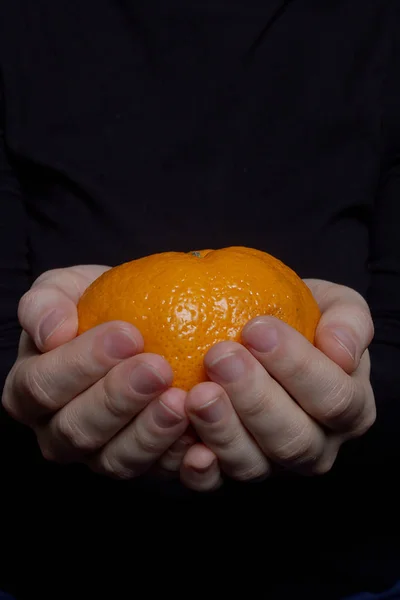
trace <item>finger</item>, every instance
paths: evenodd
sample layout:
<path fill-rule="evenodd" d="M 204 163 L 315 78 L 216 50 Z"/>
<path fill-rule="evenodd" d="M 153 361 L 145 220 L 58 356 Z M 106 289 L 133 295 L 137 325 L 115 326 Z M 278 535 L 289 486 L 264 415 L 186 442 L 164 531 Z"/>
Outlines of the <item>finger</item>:
<path fill-rule="evenodd" d="M 5 408 L 18 420 L 27 424 L 33 424 L 38 420 L 55 412 L 107 374 L 110 369 L 123 360 L 141 352 L 143 348 L 143 340 L 137 329 L 127 323 L 115 322 L 98 326 L 56 349 L 48 353 L 30 358 L 17 364 L 5 400 Z"/>
<path fill-rule="evenodd" d="M 171 474 L 173 473 L 179 475 L 180 468 L 183 460 L 190 447 L 194 445 L 198 441 L 198 437 L 191 427 L 190 424 L 185 432 L 160 458 L 157 464 L 157 473 Z"/>
<path fill-rule="evenodd" d="M 22 331 L 19 342 L 18 351 L 18 356 L 15 365 L 31 357 L 36 356 L 40 353 L 39 352 L 32 338 L 24 331 Z"/>
<path fill-rule="evenodd" d="M 41 427 L 38 434 L 38 440 L 43 453 L 49 459 L 59 461 L 76 461 L 87 454 L 95 452 L 104 446 L 154 399 L 167 389 L 172 383 L 173 375 L 171 367 L 162 357 L 154 354 L 142 354 L 117 365 L 103 378 L 70 402 L 55 415 L 48 425 Z"/>
<path fill-rule="evenodd" d="M 316 473 L 325 472 L 327 465 L 325 454 L 325 434 L 321 429 L 271 376 L 254 356 L 242 346 L 233 342 L 223 342 L 214 346 L 205 356 L 205 366 L 209 378 L 223 387 L 243 424 L 255 439 L 262 450 L 271 460 L 291 469 L 309 470 Z"/>
<path fill-rule="evenodd" d="M 182 390 L 175 388 L 170 388 L 147 406 L 131 423 L 106 445 L 104 449 L 88 463 L 93 470 L 113 478 L 122 479 L 131 479 L 139 476 L 151 468 L 174 442 L 181 437 L 188 425 L 188 421 L 185 412 L 185 401 L 186 393 Z"/>
<path fill-rule="evenodd" d="M 243 343 L 264 368 L 311 417 L 328 428 L 337 432 L 350 433 L 360 427 L 366 417 L 364 392 L 355 379 L 345 373 L 339 366 L 311 344 L 299 333 L 278 319 L 270 317 L 262 317 L 254 320 L 245 326 L 242 333 Z"/>
<path fill-rule="evenodd" d="M 359 293 L 348 287 L 319 280 L 304 280 L 312 292 L 319 305 L 322 315 L 316 331 L 315 345 L 344 370 L 350 374 L 356 370 L 362 356 L 372 341 L 374 333 L 374 327 L 368 304 Z"/>
<path fill-rule="evenodd" d="M 225 391 L 217 384 L 210 382 L 205 382 L 194 387 L 188 394 L 186 402 L 186 409 L 192 424 L 204 443 L 217 457 L 221 470 L 233 479 L 240 481 L 249 481 L 265 477 L 269 474 L 270 466 L 265 455 L 252 437 L 244 427 L 233 407 Z"/>
<path fill-rule="evenodd" d="M 192 490 L 200 492 L 211 492 L 217 490 L 223 483 L 220 470 L 216 456 L 212 451 L 202 444 L 195 444 L 190 448 L 185 456 L 182 464 L 180 473 L 181 481 L 186 487 Z"/>
<path fill-rule="evenodd" d="M 18 317 L 22 327 L 34 341 L 37 348 L 41 351 L 49 351 L 74 338 L 78 330 L 77 306 L 78 300 L 88 285 L 110 267 L 86 265 L 85 266 L 51 270 L 41 275 L 34 283 L 29 291 L 24 294 L 19 303 L 18 310 Z"/>
<path fill-rule="evenodd" d="M 377 410 L 374 392 L 371 382 L 370 377 L 371 364 L 369 351 L 367 350 L 362 357 L 358 369 L 353 373 L 352 378 L 355 382 L 364 398 L 364 404 L 365 404 L 363 417 L 360 421 L 358 427 L 354 427 L 352 431 L 348 432 L 344 439 L 348 439 L 363 436 L 374 424 L 377 417 Z"/>

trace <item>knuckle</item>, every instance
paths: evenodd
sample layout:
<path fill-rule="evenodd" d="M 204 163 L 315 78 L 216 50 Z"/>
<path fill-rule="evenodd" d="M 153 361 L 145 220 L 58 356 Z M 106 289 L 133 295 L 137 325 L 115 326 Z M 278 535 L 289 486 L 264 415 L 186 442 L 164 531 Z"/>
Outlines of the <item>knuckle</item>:
<path fill-rule="evenodd" d="M 368 431 L 375 425 L 377 417 L 377 412 L 374 404 L 374 407 L 366 413 L 363 423 L 362 428 L 362 435 L 364 435 Z"/>
<path fill-rule="evenodd" d="M 231 451 L 233 451 L 241 445 L 243 441 L 243 437 L 241 433 L 240 429 L 235 427 L 236 428 L 230 428 L 222 429 L 215 435 L 215 439 L 214 444 L 217 449 L 221 450 L 228 449 Z"/>
<path fill-rule="evenodd" d="M 76 378 L 85 381 L 91 378 L 95 370 L 99 370 L 99 376 L 101 372 L 100 366 L 98 361 L 96 361 L 94 356 L 88 355 L 88 352 L 86 348 L 77 344 L 76 347 L 76 352 L 74 356 L 68 355 L 68 367 L 74 374 Z M 77 339 L 78 344 L 81 340 Z"/>
<path fill-rule="evenodd" d="M 109 369 L 109 365 L 107 365 L 105 357 L 102 358 L 98 355 L 102 354 L 95 348 L 92 350 L 88 348 L 83 341 L 78 338 L 74 339 L 74 355 L 70 351 L 64 356 L 66 371 L 82 382 L 92 382 L 96 379 L 98 380 L 104 376 Z"/>
<path fill-rule="evenodd" d="M 324 414 L 324 419 L 331 426 L 335 426 L 339 424 L 347 424 L 357 418 L 360 412 L 360 404 L 357 397 L 357 390 L 353 382 L 349 376 L 344 383 L 341 382 L 332 388 L 326 399 L 326 405 L 330 407 L 328 409 Z"/>
<path fill-rule="evenodd" d="M 90 453 L 96 450 L 98 446 L 97 440 L 96 440 L 84 432 L 82 428 L 69 412 L 67 410 L 60 413 L 60 415 L 55 426 L 56 436 L 62 441 L 63 445 L 66 445 L 79 453 L 84 454 Z"/>
<path fill-rule="evenodd" d="M 288 363 L 286 372 L 285 373 L 286 376 L 291 378 L 294 380 L 302 381 L 309 376 L 312 366 L 312 359 L 309 354 L 305 353 L 301 353 L 294 362 Z"/>
<path fill-rule="evenodd" d="M 19 367 L 17 376 L 19 388 L 22 394 L 27 396 L 33 400 L 38 407 L 47 412 L 53 412 L 58 408 L 56 399 L 52 395 L 50 391 L 52 388 L 51 382 L 47 380 L 46 372 L 34 363 L 32 363 Z"/>
<path fill-rule="evenodd" d="M 374 425 L 376 421 L 377 416 L 377 412 L 375 407 L 369 409 L 364 412 L 362 417 L 354 428 L 352 432 L 351 437 L 356 438 L 364 436 Z"/>
<path fill-rule="evenodd" d="M 335 457 L 327 459 L 326 458 L 319 460 L 312 463 L 310 469 L 311 474 L 317 476 L 322 476 L 327 474 L 331 471 L 335 461 Z"/>
<path fill-rule="evenodd" d="M 35 430 L 38 445 L 43 458 L 47 461 L 57 463 L 62 461 L 62 457 L 60 455 L 55 442 L 54 438 L 50 435 L 48 428 L 39 428 Z"/>
<path fill-rule="evenodd" d="M 369 349 L 367 349 L 362 353 L 358 367 L 358 373 L 361 374 L 362 372 L 365 378 L 369 383 L 371 372 L 371 359 Z"/>
<path fill-rule="evenodd" d="M 366 333 L 367 341 L 368 345 L 372 340 L 374 336 L 375 332 L 374 324 L 370 310 L 369 310 L 368 306 L 366 306 L 363 312 L 363 320 Z"/>
<path fill-rule="evenodd" d="M 259 461 L 256 463 L 238 470 L 232 474 L 232 478 L 238 481 L 244 482 L 261 481 L 266 479 L 269 474 L 269 470 L 264 461 Z"/>
<path fill-rule="evenodd" d="M 349 318 L 350 319 L 348 323 L 353 332 L 355 339 L 358 339 L 357 332 L 363 332 L 367 341 L 367 346 L 372 341 L 374 334 L 374 324 L 370 308 L 364 297 L 357 291 L 351 288 L 344 286 L 340 286 L 339 289 L 341 288 L 351 294 L 352 298 L 347 304 L 346 302 Z"/>
<path fill-rule="evenodd" d="M 18 318 L 20 322 L 23 326 L 26 325 L 26 317 L 29 312 L 30 308 L 36 303 L 37 297 L 37 291 L 33 289 L 30 289 L 22 295 L 19 301 L 17 310 Z"/>
<path fill-rule="evenodd" d="M 40 284 L 48 281 L 58 277 L 62 272 L 63 274 L 64 269 L 60 268 L 55 268 L 57 269 L 51 269 L 44 272 L 37 277 L 33 283 L 32 288 L 33 288 Z"/>
<path fill-rule="evenodd" d="M 146 454 L 157 456 L 160 452 L 159 445 L 156 438 L 148 431 L 142 431 L 136 435 L 136 442 L 138 446 L 140 451 Z"/>
<path fill-rule="evenodd" d="M 259 418 L 263 416 L 266 410 L 266 400 L 264 392 L 255 392 L 252 397 L 250 402 L 246 405 L 241 408 L 240 412 L 244 419 L 255 419 Z"/>
<path fill-rule="evenodd" d="M 368 303 L 361 293 L 356 290 L 352 288 L 349 288 L 352 292 L 355 300 L 359 306 L 359 310 L 364 314 L 367 319 L 370 319 L 370 313 L 371 315 L 370 309 Z"/>
<path fill-rule="evenodd" d="M 98 464 L 96 469 L 104 475 L 113 479 L 122 480 L 126 481 L 132 479 L 136 476 L 134 470 L 126 467 L 119 462 L 115 457 L 113 458 L 105 453 L 99 458 Z"/>
<path fill-rule="evenodd" d="M 316 449 L 315 441 L 310 426 L 304 425 L 292 438 L 276 449 L 274 453 L 277 459 L 281 463 L 295 465 L 302 465 L 306 463 L 312 463 L 318 461 L 320 453 Z"/>
<path fill-rule="evenodd" d="M 360 306 L 358 309 L 356 314 L 354 314 L 354 322 L 353 326 L 354 332 L 361 331 L 363 332 L 363 340 L 365 335 L 366 344 L 368 347 L 374 336 L 374 325 L 371 313 L 369 308 L 367 304 L 364 299 L 360 296 L 362 303 L 360 300 Z M 358 336 L 354 333 L 356 340 Z"/>
<path fill-rule="evenodd" d="M 339 289 L 342 289 L 349 294 L 351 294 L 353 301 L 359 308 L 359 310 L 363 310 L 364 312 L 369 313 L 369 310 L 368 305 L 365 299 L 364 298 L 358 291 L 351 287 L 342 285 L 343 286 L 339 286 Z"/>
<path fill-rule="evenodd" d="M 114 417 L 118 419 L 124 418 L 132 412 L 132 406 L 128 407 L 128 404 L 121 399 L 121 394 L 116 392 L 112 379 L 108 374 L 103 381 L 103 401 L 105 409 L 109 413 Z M 110 376 L 113 372 L 111 370 Z"/>

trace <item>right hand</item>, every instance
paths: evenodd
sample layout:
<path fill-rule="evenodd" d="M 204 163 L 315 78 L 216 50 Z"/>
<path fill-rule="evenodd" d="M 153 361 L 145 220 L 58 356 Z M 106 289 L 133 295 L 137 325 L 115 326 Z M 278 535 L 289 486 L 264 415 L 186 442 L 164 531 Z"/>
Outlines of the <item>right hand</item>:
<path fill-rule="evenodd" d="M 159 472 L 179 472 L 181 461 L 192 441 L 184 406 L 186 393 L 182 390 L 170 387 L 173 377 L 172 369 L 161 356 L 143 352 L 143 340 L 139 331 L 131 325 L 121 321 L 104 323 L 77 337 L 77 303 L 84 290 L 109 267 L 94 265 L 86 265 L 49 271 L 40 276 L 19 303 L 18 317 L 23 329 L 17 359 L 6 380 L 2 400 L 5 410 L 16 420 L 30 427 L 35 431 L 42 454 L 46 459 L 60 463 L 79 462 L 87 464 L 92 470 L 119 479 L 131 479 L 153 469 Z"/>

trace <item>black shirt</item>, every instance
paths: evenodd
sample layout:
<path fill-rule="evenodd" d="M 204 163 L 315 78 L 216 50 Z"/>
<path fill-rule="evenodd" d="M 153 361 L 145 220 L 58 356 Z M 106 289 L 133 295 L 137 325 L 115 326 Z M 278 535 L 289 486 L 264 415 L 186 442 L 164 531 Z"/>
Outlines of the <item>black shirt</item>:
<path fill-rule="evenodd" d="M 0 5 L 1 120 L 0 177 L 0 384 L 15 360 L 19 334 L 16 310 L 19 298 L 37 276 L 47 269 L 85 263 L 115 264 L 154 252 L 240 245 L 256 247 L 278 256 L 304 277 L 317 277 L 353 287 L 369 301 L 375 325 L 375 337 L 371 346 L 372 378 L 378 409 L 378 422 L 365 438 L 345 446 L 331 474 L 317 479 L 291 478 L 249 486 L 230 483 L 212 497 L 183 492 L 177 486 L 124 484 L 101 480 L 78 468 L 67 469 L 44 463 L 31 433 L 1 414 L 1 463 L 4 497 L 12 514 L 20 498 L 34 497 L 39 501 L 34 526 L 29 512 L 18 513 L 10 539 L 22 535 L 27 545 L 33 528 L 44 539 L 52 529 L 48 494 L 67 520 L 73 498 L 81 508 L 106 497 L 121 508 L 118 519 L 140 506 L 145 515 L 152 501 L 179 511 L 212 511 L 220 527 L 229 510 L 247 535 L 270 539 L 284 552 L 278 562 L 286 570 L 285 582 L 306 585 L 305 598 L 311 598 L 313 586 L 320 600 L 356 589 L 381 589 L 400 577 L 400 559 L 395 550 L 397 543 L 396 483 L 400 453 L 400 139 L 400 2 L 385 0 L 235 0 L 214 2 L 181 0 L 4 0 Z M 228 552 L 227 538 L 214 529 L 215 543 Z M 273 565 L 263 590 L 280 580 Z M 305 558 L 302 539 L 306 538 L 313 549 Z M 46 584 L 29 580 L 30 593 Z M 90 510 L 83 515 L 85 524 L 94 519 Z M 102 528 L 112 527 L 103 514 Z"/>

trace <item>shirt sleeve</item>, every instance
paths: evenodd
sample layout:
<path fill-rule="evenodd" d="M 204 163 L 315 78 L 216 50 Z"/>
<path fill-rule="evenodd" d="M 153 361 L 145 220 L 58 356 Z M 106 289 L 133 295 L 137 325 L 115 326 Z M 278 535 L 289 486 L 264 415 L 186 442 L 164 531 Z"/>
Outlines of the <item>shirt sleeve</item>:
<path fill-rule="evenodd" d="M 4 126 L 4 102 L 0 91 L 0 204 L 1 208 L 0 227 L 0 390 L 2 394 L 6 377 L 16 358 L 19 339 L 21 332 L 17 316 L 18 300 L 29 287 L 29 270 L 27 234 L 27 221 L 22 191 L 16 174 L 12 167 L 12 162 L 6 149 Z M 0 456 L 0 469 L 6 466 L 3 458 L 12 454 L 12 448 L 17 446 L 21 448 L 19 437 L 28 435 L 23 428 L 18 426 L 6 413 L 0 404 L 0 446 L 2 450 Z"/>
<path fill-rule="evenodd" d="M 374 339 L 370 347 L 371 363 L 371 378 L 377 406 L 377 421 L 365 438 L 354 443 L 358 463 L 371 472 L 376 467 L 386 471 L 396 465 L 397 470 L 400 457 L 400 12 L 397 1 L 395 5 L 396 14 L 393 20 L 393 41 L 391 58 L 382 91 L 382 102 L 381 173 L 374 206 L 370 220 L 370 255 L 369 259 L 370 285 L 367 298 L 372 314 L 375 330 Z"/>

